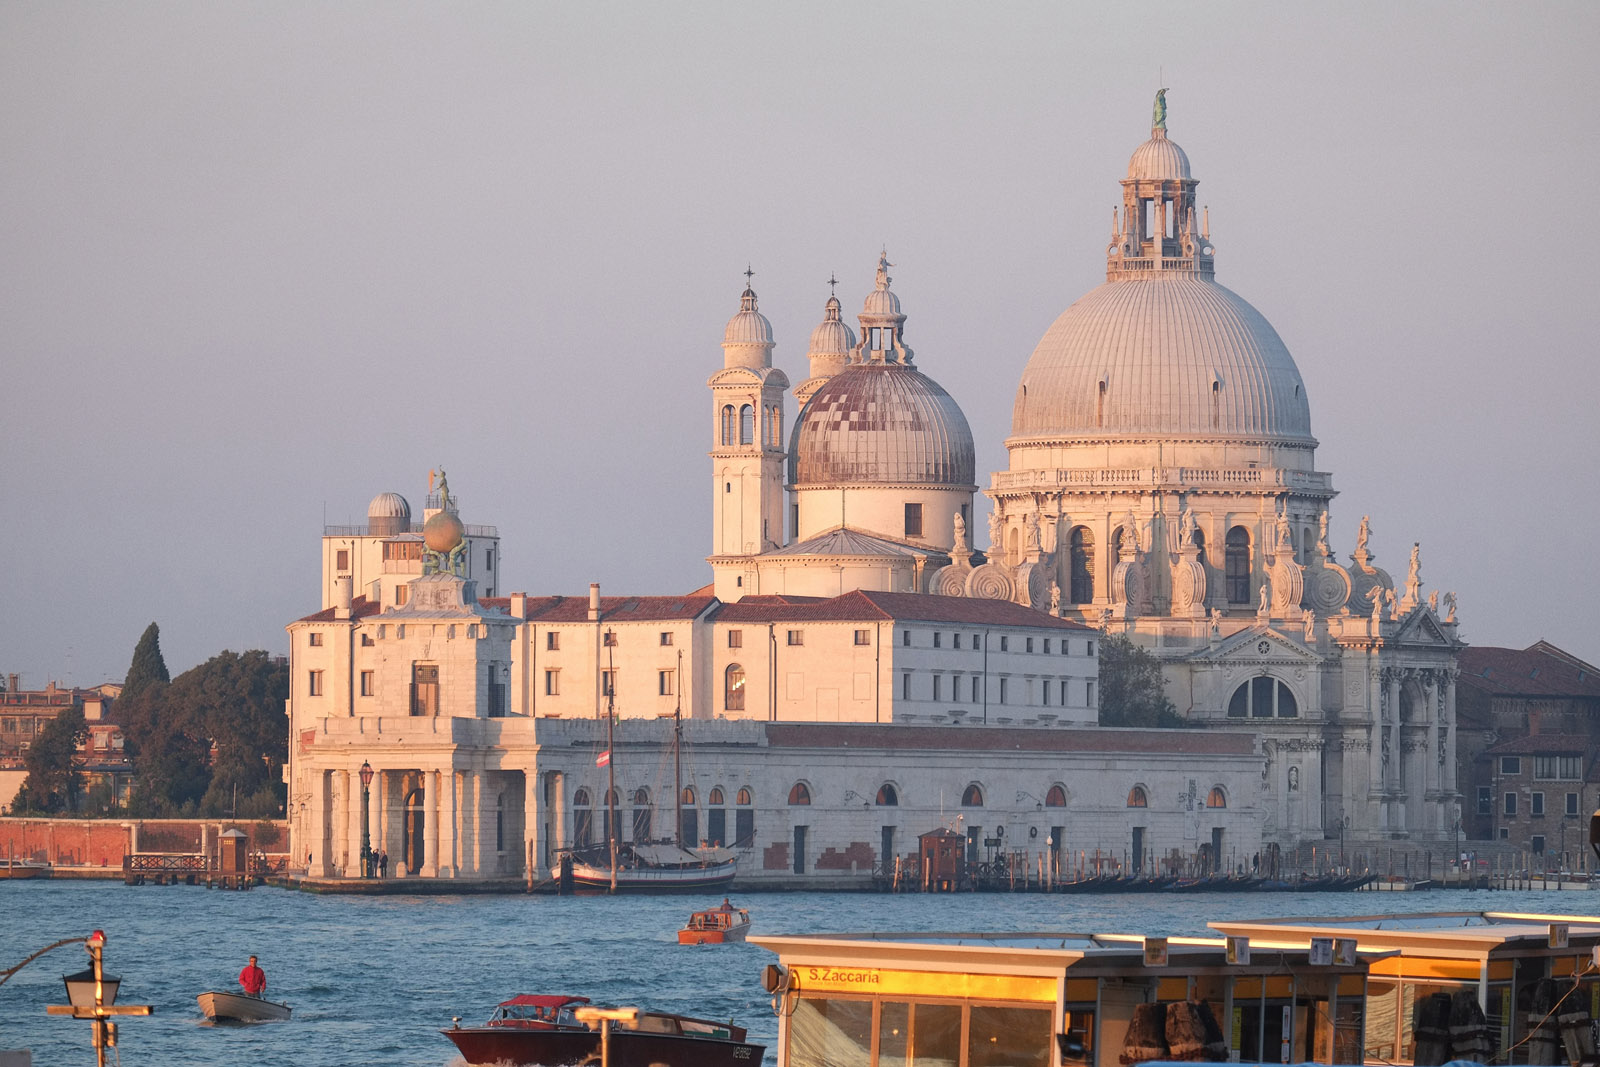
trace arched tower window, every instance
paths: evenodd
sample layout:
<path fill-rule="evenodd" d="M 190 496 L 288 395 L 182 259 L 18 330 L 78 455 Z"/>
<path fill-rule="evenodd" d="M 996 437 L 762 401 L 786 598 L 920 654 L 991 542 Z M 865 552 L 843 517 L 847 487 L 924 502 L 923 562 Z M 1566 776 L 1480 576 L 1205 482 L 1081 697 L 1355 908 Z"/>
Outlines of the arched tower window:
<path fill-rule="evenodd" d="M 967 787 L 963 794 L 961 805 L 968 807 L 981 807 L 985 804 L 981 787 L 976 784 L 972 784 Z"/>
<path fill-rule="evenodd" d="M 725 710 L 732 711 L 745 711 L 744 689 L 745 685 L 745 675 L 741 665 L 732 663 L 725 671 Z"/>
<path fill-rule="evenodd" d="M 1046 807 L 1065 807 L 1067 803 L 1066 792 L 1061 784 L 1053 784 L 1047 791 L 1044 803 Z"/>
<path fill-rule="evenodd" d="M 808 787 L 802 782 L 796 782 L 789 792 L 788 801 L 789 805 L 801 806 L 810 805 L 811 797 Z"/>
<path fill-rule="evenodd" d="M 1234 526 L 1227 532 L 1225 548 L 1225 585 L 1228 602 L 1232 604 L 1248 604 L 1251 599 L 1250 592 L 1251 576 L 1250 540 L 1248 531 L 1243 526 Z"/>
<path fill-rule="evenodd" d="M 1226 795 L 1221 786 L 1214 786 L 1209 793 L 1206 806 L 1209 808 L 1215 808 L 1219 809 L 1227 807 Z"/>
<path fill-rule="evenodd" d="M 740 445 L 753 445 L 755 438 L 755 414 L 753 405 L 746 404 L 740 408 L 739 423 Z"/>
<path fill-rule="evenodd" d="M 1104 427 L 1105 410 L 1107 391 L 1107 382 L 1102 379 L 1098 384 L 1096 419 L 1096 423 L 1097 427 Z"/>
<path fill-rule="evenodd" d="M 740 806 L 750 806 L 753 802 L 752 795 L 750 789 L 746 787 L 741 787 L 736 794 L 736 804 Z"/>
<path fill-rule="evenodd" d="M 1090 603 L 1094 596 L 1094 540 L 1092 532 L 1085 526 L 1077 526 L 1072 529 L 1069 540 L 1069 600 L 1076 605 Z"/>
<path fill-rule="evenodd" d="M 720 806 L 725 804 L 725 796 L 721 787 L 713 787 L 708 794 L 707 804 L 715 806 Z"/>
<path fill-rule="evenodd" d="M 735 408 L 731 405 L 726 405 L 722 408 L 721 417 L 721 443 L 724 447 L 733 445 L 735 440 Z"/>
<path fill-rule="evenodd" d="M 880 806 L 898 806 L 898 796 L 895 787 L 891 784 L 886 783 L 880 787 L 877 793 L 876 800 L 876 804 Z"/>
<path fill-rule="evenodd" d="M 1211 427 L 1216 430 L 1220 425 L 1220 390 L 1221 386 L 1219 381 L 1213 380 L 1211 387 Z"/>
<path fill-rule="evenodd" d="M 1130 789 L 1125 806 L 1132 808 L 1148 808 L 1148 795 L 1144 787 L 1140 785 L 1135 785 Z"/>
<path fill-rule="evenodd" d="M 685 806 L 693 806 L 696 802 L 696 795 L 692 786 L 682 788 L 681 803 Z"/>

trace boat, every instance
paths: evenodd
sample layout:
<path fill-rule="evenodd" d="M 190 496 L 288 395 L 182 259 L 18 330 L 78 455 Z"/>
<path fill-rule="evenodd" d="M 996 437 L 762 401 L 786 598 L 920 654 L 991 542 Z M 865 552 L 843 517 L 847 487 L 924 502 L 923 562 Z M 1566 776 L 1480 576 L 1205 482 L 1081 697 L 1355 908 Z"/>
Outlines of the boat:
<path fill-rule="evenodd" d="M 196 996 L 200 1007 L 207 1019 L 222 1022 L 254 1022 L 287 1021 L 291 1014 L 291 1007 L 285 1003 L 271 1001 L 248 994 L 223 991 L 207 991 Z"/>
<path fill-rule="evenodd" d="M 474 1027 L 453 1026 L 440 1032 L 455 1044 L 465 1062 L 476 1065 L 509 1064 L 519 1067 L 550 1067 L 599 1061 L 601 1032 L 578 1020 L 576 1010 L 590 1003 L 587 997 L 554 995 L 519 995 L 499 1004 L 486 1025 Z M 746 1029 L 722 1022 L 640 1010 L 636 1025 L 613 1024 L 609 1040 L 610 1067 L 752 1067 L 761 1063 L 766 1046 L 746 1043 Z"/>
<path fill-rule="evenodd" d="M 29 861 L 8 860 L 5 864 L 0 865 L 0 879 L 27 879 L 45 877 L 49 877 L 51 873 L 51 868 L 50 864 Z"/>
<path fill-rule="evenodd" d="M 616 831 L 619 824 L 615 775 L 615 721 L 614 687 L 607 686 L 606 748 L 595 761 L 607 769 L 607 840 L 601 844 L 558 850 L 558 882 L 562 892 L 604 893 L 647 892 L 698 892 L 726 890 L 737 873 L 738 854 L 730 849 L 715 847 L 691 849 L 682 840 L 682 791 L 681 776 L 682 724 L 681 701 L 674 713 L 673 747 L 676 808 L 674 840 L 622 842 Z"/>
<path fill-rule="evenodd" d="M 748 909 L 731 907 L 729 900 L 725 899 L 718 908 L 693 912 L 688 922 L 678 933 L 679 944 L 717 944 L 729 942 L 741 942 L 745 940 L 751 924 Z"/>

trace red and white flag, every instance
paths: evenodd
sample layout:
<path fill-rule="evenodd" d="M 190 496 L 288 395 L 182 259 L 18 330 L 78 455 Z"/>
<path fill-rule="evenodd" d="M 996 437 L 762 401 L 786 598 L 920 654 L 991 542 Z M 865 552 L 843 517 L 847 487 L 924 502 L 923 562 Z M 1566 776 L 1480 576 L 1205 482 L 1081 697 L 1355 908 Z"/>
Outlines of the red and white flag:
<path fill-rule="evenodd" d="M 607 749 L 598 754 L 595 762 L 597 767 L 605 767 L 609 765 L 611 758 L 611 751 Z"/>

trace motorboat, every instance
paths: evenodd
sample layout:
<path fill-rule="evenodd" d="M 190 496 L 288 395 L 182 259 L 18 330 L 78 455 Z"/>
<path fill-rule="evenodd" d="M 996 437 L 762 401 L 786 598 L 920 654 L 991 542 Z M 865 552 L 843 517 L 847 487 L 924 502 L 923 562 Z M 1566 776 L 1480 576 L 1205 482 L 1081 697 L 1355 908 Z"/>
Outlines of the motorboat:
<path fill-rule="evenodd" d="M 549 1067 L 598 1061 L 602 1033 L 597 1026 L 578 1021 L 577 1010 L 590 1004 L 588 997 L 561 995 L 519 995 L 499 1004 L 486 1025 L 472 1027 L 453 1026 L 440 1032 L 453 1042 L 466 1062 L 474 1065 L 509 1064 L 519 1067 Z M 766 1047 L 745 1042 L 746 1029 L 722 1022 L 640 1010 L 635 1025 L 613 1024 L 609 1041 L 609 1064 L 618 1067 L 752 1067 L 761 1063 Z"/>
<path fill-rule="evenodd" d="M 249 994 L 224 991 L 207 991 L 198 995 L 197 1000 L 202 1011 L 208 1020 L 223 1022 L 254 1022 L 287 1021 L 291 1014 L 291 1007 L 285 1003 L 271 1001 Z"/>
<path fill-rule="evenodd" d="M 745 940 L 751 925 L 748 909 L 734 907 L 726 898 L 718 908 L 693 912 L 688 922 L 678 933 L 679 944 L 717 944 L 729 942 L 741 942 Z"/>
<path fill-rule="evenodd" d="M 52 868 L 49 864 L 31 861 L 19 861 L 9 858 L 6 862 L 0 865 L 0 879 L 30 879 L 50 876 Z"/>
<path fill-rule="evenodd" d="M 669 843 L 635 844 L 618 844 L 616 865 L 612 865 L 609 850 L 603 845 L 564 851 L 563 858 L 570 857 L 571 885 L 576 892 L 611 892 L 614 884 L 616 892 L 686 893 L 725 890 L 732 882 L 737 872 L 737 858 L 730 850 L 714 849 L 691 851 Z"/>

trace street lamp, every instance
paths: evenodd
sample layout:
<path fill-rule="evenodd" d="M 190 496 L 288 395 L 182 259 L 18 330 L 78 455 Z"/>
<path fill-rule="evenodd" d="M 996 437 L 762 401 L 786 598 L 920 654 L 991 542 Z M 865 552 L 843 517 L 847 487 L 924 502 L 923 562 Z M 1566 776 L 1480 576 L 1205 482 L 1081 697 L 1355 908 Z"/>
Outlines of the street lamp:
<path fill-rule="evenodd" d="M 627 1007 L 611 1009 L 588 1007 L 581 1007 L 574 1010 L 574 1015 L 577 1020 L 586 1024 L 600 1022 L 601 1044 L 600 1067 L 610 1067 L 609 1047 L 612 1022 L 621 1022 L 630 1027 L 636 1026 L 639 1012 L 636 1007 Z"/>
<path fill-rule="evenodd" d="M 366 878 L 374 877 L 374 861 L 370 844 L 369 821 L 370 786 L 375 773 L 369 762 L 364 761 L 358 774 L 362 785 L 362 825 L 361 856 L 362 876 Z"/>
<path fill-rule="evenodd" d="M 97 929 L 84 942 L 90 957 L 90 968 L 63 978 L 70 1003 L 66 1005 L 47 1005 L 47 1014 L 90 1019 L 94 1026 L 92 1039 L 96 1054 L 98 1067 L 105 1067 L 105 1049 L 116 1045 L 116 1024 L 108 1021 L 110 1017 L 120 1015 L 151 1015 L 154 1009 L 148 1005 L 113 1006 L 121 980 L 104 975 L 102 963 L 102 953 L 106 940 L 104 933 Z"/>

